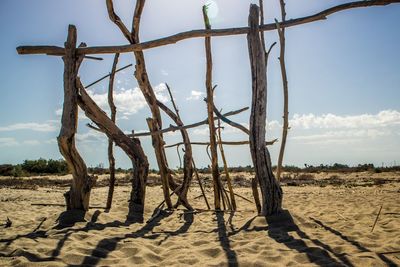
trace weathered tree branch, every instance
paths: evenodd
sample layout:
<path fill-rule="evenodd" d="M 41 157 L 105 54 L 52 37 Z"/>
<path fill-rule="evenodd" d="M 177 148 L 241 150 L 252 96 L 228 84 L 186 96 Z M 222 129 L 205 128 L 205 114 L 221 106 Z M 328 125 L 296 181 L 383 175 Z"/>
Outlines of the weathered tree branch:
<path fill-rule="evenodd" d="M 250 133 L 249 137 L 251 154 L 256 176 L 260 186 L 262 198 L 261 214 L 267 216 L 279 212 L 281 208 L 282 200 L 282 191 L 278 181 L 275 178 L 272 171 L 272 166 L 269 151 L 265 145 L 267 98 L 267 80 L 265 58 L 265 53 L 262 46 L 258 28 L 259 28 L 259 9 L 257 5 L 251 4 L 250 6 L 249 23 L 250 31 L 247 37 L 251 70 L 252 82 L 252 100 L 250 120 Z"/>
<path fill-rule="evenodd" d="M 112 22 L 117 25 L 123 34 L 128 40 L 131 43 L 133 43 L 133 40 L 130 32 L 124 24 L 118 15 L 115 13 L 112 0 L 106 0 L 106 4 L 109 17 Z"/>
<path fill-rule="evenodd" d="M 231 179 L 229 173 L 228 167 L 222 143 L 222 137 L 221 133 L 220 120 L 218 120 L 217 143 L 218 141 L 221 157 L 223 162 L 224 170 L 226 177 L 226 179 L 230 195 L 230 201 L 231 207 L 234 211 L 235 210 L 237 209 L 235 197 L 232 185 Z M 228 196 L 226 194 L 226 198 L 229 200 Z"/>
<path fill-rule="evenodd" d="M 248 145 L 249 143 L 249 141 L 225 141 L 219 142 L 218 140 L 217 144 L 228 145 Z M 204 145 L 208 146 L 211 144 L 208 142 L 191 142 L 191 145 Z M 165 148 L 169 148 L 179 146 L 184 144 L 183 142 L 179 142 L 174 144 L 168 145 L 166 145 Z M 275 139 L 271 141 L 266 141 L 266 145 L 272 145 L 279 139 Z"/>
<path fill-rule="evenodd" d="M 158 131 L 152 132 L 135 133 L 133 134 L 128 135 L 128 136 L 133 137 L 139 137 L 148 136 L 160 133 L 174 132 L 178 130 L 185 129 L 194 128 L 203 125 L 208 124 L 208 119 L 205 119 L 205 120 L 195 123 L 183 126 L 177 126 L 171 125 L 167 128 Z M 238 114 L 245 111 L 249 109 L 250 108 L 246 107 L 241 109 L 232 111 L 227 113 L 223 114 L 224 117 L 226 117 Z M 218 118 L 214 118 L 215 121 Z"/>
<path fill-rule="evenodd" d="M 221 114 L 215 106 L 214 104 L 213 106 L 213 110 L 217 117 L 223 121 L 224 122 L 235 128 L 236 128 L 242 131 L 248 135 L 250 134 L 250 132 L 247 128 L 240 124 L 232 121 L 227 118 Z"/>
<path fill-rule="evenodd" d="M 132 189 L 129 208 L 132 212 L 134 211 L 143 212 L 144 207 L 146 183 L 148 171 L 148 163 L 147 158 L 142 148 L 138 139 L 133 139 L 133 140 L 124 134 L 98 105 L 90 98 L 81 82 L 77 78 L 77 88 L 79 88 L 78 104 L 85 113 L 87 117 L 95 123 L 101 131 L 114 141 L 116 145 L 120 147 L 128 156 L 131 159 L 133 168 Z"/>
<path fill-rule="evenodd" d="M 237 35 L 249 33 L 249 27 L 239 27 L 237 28 L 194 30 L 183 32 L 166 37 L 141 43 L 117 46 L 103 46 L 80 48 L 77 49 L 77 53 L 81 55 L 96 54 L 105 54 L 126 53 L 134 51 L 138 51 L 173 44 L 186 39 L 204 37 Z M 332 7 L 312 15 L 304 17 L 288 20 L 284 22 L 279 22 L 281 28 L 286 28 L 313 22 L 327 19 L 327 17 L 335 13 L 349 9 L 374 6 L 384 6 L 396 3 L 400 3 L 400 0 L 371 0 L 369 1 L 357 1 L 343 4 Z M 43 54 L 61 56 L 65 54 L 64 48 L 55 46 L 19 46 L 17 50 L 19 54 Z M 276 23 L 260 25 L 259 31 L 269 31 L 276 30 Z"/>
<path fill-rule="evenodd" d="M 85 87 L 86 89 L 90 87 L 107 78 L 111 76 L 113 74 L 109 73 L 111 74 L 105 75 L 97 80 L 91 83 Z M 125 66 L 116 70 L 115 69 L 115 73 L 117 73 L 132 66 L 134 64 L 129 64 Z"/>
<path fill-rule="evenodd" d="M 187 209 L 192 210 L 192 208 L 187 199 L 187 195 L 192 178 L 193 177 L 192 152 L 189 135 L 185 129 L 180 129 L 182 137 L 183 143 L 185 145 L 184 156 L 184 175 L 182 184 L 178 193 L 178 200 L 175 207 L 179 207 L 179 204 L 183 204 Z M 178 109 L 176 105 L 169 86 L 165 84 L 167 88 L 175 113 L 161 102 L 157 100 L 157 105 L 179 126 L 184 126 L 184 125 L 180 117 Z M 179 157 L 179 147 L 177 147 L 178 155 Z"/>
<path fill-rule="evenodd" d="M 220 203 L 222 197 L 223 201 L 223 194 L 220 179 L 218 164 L 218 156 L 216 138 L 216 131 L 214 121 L 214 114 L 213 110 L 214 104 L 213 96 L 212 75 L 212 64 L 211 43 L 211 39 L 207 36 L 205 39 L 206 66 L 206 81 L 205 81 L 207 100 L 206 102 L 207 106 L 207 110 L 209 131 L 211 158 L 211 171 L 213 180 L 214 194 L 214 205 L 215 209 L 221 209 Z M 208 16 L 207 11 L 207 7 L 205 4 L 202 9 L 205 27 L 208 31 L 211 27 Z"/>
<path fill-rule="evenodd" d="M 282 137 L 281 144 L 279 153 L 277 167 L 277 171 L 276 176 L 279 182 L 281 176 L 282 166 L 286 143 L 289 126 L 288 95 L 288 82 L 286 69 L 285 58 L 285 29 L 281 28 L 277 20 L 275 20 L 279 37 L 280 45 L 280 54 L 279 59 L 281 72 L 284 100 L 283 120 Z M 282 17 L 282 21 L 285 22 L 286 18 L 285 4 L 284 0 L 279 0 L 280 4 Z"/>
<path fill-rule="evenodd" d="M 108 149 L 109 171 L 110 171 L 109 188 L 108 195 L 106 204 L 106 208 L 109 209 L 111 208 L 114 190 L 115 184 L 115 160 L 113 150 L 113 142 L 112 138 L 109 138 L 108 143 Z M 114 58 L 113 64 L 110 76 L 108 92 L 108 102 L 111 112 L 111 119 L 115 124 L 116 118 L 116 107 L 114 103 L 113 95 L 114 87 L 114 82 L 116 71 L 117 63 L 118 65 L 119 54 L 117 53 Z"/>

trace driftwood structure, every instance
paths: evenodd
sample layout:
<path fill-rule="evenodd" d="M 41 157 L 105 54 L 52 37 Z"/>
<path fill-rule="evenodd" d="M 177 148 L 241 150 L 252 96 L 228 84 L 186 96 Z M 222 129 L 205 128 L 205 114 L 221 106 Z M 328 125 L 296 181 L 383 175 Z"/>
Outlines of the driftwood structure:
<path fill-rule="evenodd" d="M 188 31 L 155 40 L 140 43 L 139 34 L 141 16 L 145 5 L 145 0 L 137 0 L 133 16 L 132 27 L 130 31 L 115 12 L 112 0 L 106 0 L 106 6 L 110 20 L 119 28 L 130 44 L 115 46 L 98 46 L 88 47 L 83 43 L 77 47 L 77 32 L 75 26 L 69 25 L 67 40 L 64 47 L 50 46 L 22 46 L 17 48 L 18 54 L 45 54 L 55 56 L 61 56 L 64 62 L 64 100 L 60 134 L 57 139 L 59 148 L 68 165 L 73 177 L 71 188 L 65 195 L 67 209 L 88 210 L 91 189 L 94 185 L 95 178 L 88 175 L 87 168 L 75 146 L 75 136 L 77 129 L 78 106 L 83 110 L 88 118 L 95 124 L 92 128 L 106 134 L 109 140 L 110 186 L 106 207 L 111 207 L 115 176 L 115 160 L 113 154 L 113 144 L 118 146 L 130 157 L 132 164 L 132 188 L 129 207 L 131 211 L 143 213 L 145 201 L 146 184 L 149 164 L 138 137 L 143 136 L 151 136 L 161 177 L 164 202 L 169 209 L 182 204 L 188 209 L 194 208 L 188 202 L 187 193 L 194 173 L 199 183 L 208 208 L 210 208 L 194 164 L 191 146 L 197 144 L 209 146 L 211 151 L 211 170 L 213 179 L 215 211 L 222 208 L 237 209 L 234 194 L 222 145 L 249 145 L 256 175 L 252 182 L 253 195 L 258 212 L 266 216 L 280 211 L 282 202 L 282 190 L 272 171 L 271 160 L 267 146 L 272 144 L 277 140 L 266 142 L 267 77 L 266 72 L 268 57 L 274 43 L 267 52 L 263 32 L 277 30 L 280 43 L 280 62 L 284 93 L 284 123 L 280 154 L 278 160 L 278 179 L 280 175 L 288 128 L 288 86 L 285 63 L 285 28 L 326 19 L 329 15 L 348 9 L 373 6 L 382 6 L 394 3 L 400 3 L 400 0 L 381 0 L 357 1 L 335 6 L 312 15 L 296 19 L 286 20 L 284 1 L 280 0 L 282 18 L 280 22 L 264 24 L 264 15 L 257 5 L 250 5 L 249 23 L 247 27 L 220 29 L 212 29 L 207 14 L 207 6 L 202 7 L 205 29 Z M 190 38 L 203 37 L 205 41 L 206 69 L 206 87 L 207 120 L 184 126 L 170 90 L 167 86 L 171 99 L 173 110 L 157 100 L 147 73 L 143 50 L 171 44 Z M 246 34 L 247 38 L 252 80 L 252 97 L 250 121 L 250 130 L 226 117 L 242 112 L 248 108 L 221 114 L 214 105 L 213 96 L 215 87 L 212 83 L 212 67 L 211 38 L 217 36 L 238 35 Z M 147 119 L 149 133 L 134 133 L 127 135 L 120 130 L 115 122 L 116 110 L 113 100 L 113 84 L 115 73 L 124 68 L 116 69 L 119 53 L 133 53 L 135 61 L 135 77 L 153 116 Z M 100 59 L 95 54 L 116 54 L 111 73 L 84 88 L 78 76 L 79 67 L 84 59 Z M 184 180 L 179 186 L 174 180 L 166 158 L 165 147 L 184 145 Z M 111 111 L 110 117 L 94 102 L 85 90 L 90 86 L 110 76 L 108 98 Z M 214 122 L 218 119 L 241 130 L 249 136 L 249 140 L 237 142 L 223 141 L 221 135 L 221 127 L 216 127 Z M 209 142 L 191 142 L 187 129 L 208 123 L 210 138 Z M 168 146 L 164 144 L 163 133 L 177 130 L 181 132 L 183 142 Z M 220 178 L 218 167 L 218 147 L 220 148 L 229 190 L 228 195 Z M 164 111 L 176 124 L 163 129 L 160 110 Z M 178 200 L 174 206 L 170 197 L 174 194 L 178 195 Z M 258 186 L 260 187 L 261 202 L 259 196 Z M 260 7 L 264 3 L 260 0 Z"/>

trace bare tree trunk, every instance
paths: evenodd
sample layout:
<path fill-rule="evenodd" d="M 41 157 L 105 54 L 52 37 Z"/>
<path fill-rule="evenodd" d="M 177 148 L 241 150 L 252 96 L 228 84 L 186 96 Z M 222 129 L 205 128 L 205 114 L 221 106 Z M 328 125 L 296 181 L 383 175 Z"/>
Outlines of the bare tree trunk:
<path fill-rule="evenodd" d="M 276 20 L 278 35 L 279 33 L 280 47 L 280 57 L 279 57 L 281 73 L 283 86 L 284 100 L 283 122 L 282 137 L 277 167 L 277 179 L 280 180 L 281 178 L 282 165 L 286 143 L 289 125 L 288 120 L 289 111 L 288 110 L 288 84 L 286 68 L 285 61 L 285 28 L 281 28 Z M 284 0 L 279 0 L 280 2 L 281 11 L 282 19 L 283 24 L 286 20 L 286 16 L 285 5 Z"/>
<path fill-rule="evenodd" d="M 214 120 L 214 114 L 213 109 L 214 105 L 213 100 L 212 75 L 212 65 L 211 46 L 211 42 L 210 37 L 206 37 L 205 39 L 206 59 L 207 63 L 206 70 L 206 82 L 207 104 L 208 121 L 210 136 L 211 164 L 211 170 L 213 179 L 214 193 L 214 205 L 216 210 L 221 208 L 220 204 L 221 196 L 222 191 L 220 185 L 220 179 L 218 165 L 218 159 L 216 138 L 215 133 L 216 135 Z M 204 21 L 206 29 L 212 29 L 207 15 L 207 7 L 203 5 L 203 13 Z"/>
<path fill-rule="evenodd" d="M 148 172 L 148 161 L 138 139 L 134 138 L 130 138 L 122 132 L 108 116 L 97 105 L 89 96 L 78 78 L 77 81 L 77 86 L 79 89 L 78 104 L 85 113 L 87 117 L 91 120 L 98 126 L 100 131 L 104 133 L 115 142 L 115 144 L 121 148 L 128 156 L 131 160 L 133 167 L 132 188 L 129 207 L 131 212 L 136 212 L 143 213 L 145 201 L 146 184 Z"/>
<path fill-rule="evenodd" d="M 135 61 L 136 59 L 135 74 L 138 84 L 151 111 L 154 122 L 154 126 L 153 131 L 159 131 L 162 127 L 162 122 L 159 109 L 156 103 L 157 101 L 155 94 L 148 77 L 146 68 L 144 55 L 142 51 L 134 51 Z M 106 0 L 109 17 L 120 29 L 129 42 L 132 44 L 140 43 L 139 37 L 140 21 L 145 2 L 145 0 L 137 0 L 136 3 L 132 24 L 132 29 L 130 33 L 119 17 L 115 14 L 113 6 L 112 0 Z M 167 184 L 172 190 L 176 190 L 176 185 L 174 182 L 169 170 L 164 147 L 163 135 L 161 133 L 157 136 L 152 134 L 152 143 L 154 144 L 159 143 L 159 145 L 154 147 L 156 155 L 159 155 L 158 166 L 160 170 L 168 170 L 160 172 L 161 178 L 163 184 Z M 164 196 L 169 196 L 169 189 L 163 187 L 164 192 Z M 168 199 L 164 199 L 168 203 Z M 159 140 L 155 140 L 156 137 Z"/>
<path fill-rule="evenodd" d="M 247 36 L 251 69 L 252 77 L 252 101 L 250 123 L 250 149 L 255 170 L 260 186 L 262 198 L 262 205 L 261 214 L 266 215 L 270 215 L 280 211 L 282 202 L 282 191 L 278 181 L 274 177 L 272 170 L 270 155 L 268 149 L 265 145 L 266 124 L 267 86 L 267 80 L 265 64 L 265 54 L 263 51 L 259 33 L 259 9 L 257 5 L 250 4 L 249 24 L 250 30 Z"/>
<path fill-rule="evenodd" d="M 88 175 L 86 166 L 75 146 L 75 134 L 77 129 L 78 113 L 78 90 L 76 87 L 76 82 L 79 66 L 83 58 L 77 59 L 76 52 L 77 32 L 75 26 L 69 24 L 68 33 L 68 37 L 65 46 L 66 53 L 63 58 L 64 64 L 64 96 L 63 111 L 61 121 L 61 129 L 58 138 L 57 137 L 60 152 L 64 157 L 73 176 L 72 184 L 70 189 L 65 195 L 67 210 L 72 209 L 88 210 L 91 189 L 96 181 Z"/>
<path fill-rule="evenodd" d="M 114 190 L 115 182 L 115 159 L 113 153 L 113 140 L 109 137 L 108 144 L 108 149 L 109 169 L 110 175 L 109 184 L 109 188 L 106 206 L 106 210 L 111 208 Z M 116 107 L 114 103 L 113 96 L 114 81 L 116 70 L 117 65 L 118 63 L 119 53 L 116 53 L 114 59 L 112 69 L 110 76 L 108 95 L 108 102 L 110 107 L 111 113 L 111 119 L 115 124 L 116 118 Z"/>

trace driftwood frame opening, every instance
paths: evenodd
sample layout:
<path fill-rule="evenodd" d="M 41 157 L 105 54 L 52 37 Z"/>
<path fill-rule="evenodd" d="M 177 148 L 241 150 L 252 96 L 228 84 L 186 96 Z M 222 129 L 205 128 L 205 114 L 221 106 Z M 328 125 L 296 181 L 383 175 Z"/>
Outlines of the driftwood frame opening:
<path fill-rule="evenodd" d="M 283 21 L 263 25 L 263 12 L 260 26 L 260 9 L 255 5 L 250 6 L 249 27 L 221 29 L 211 29 L 204 6 L 203 10 L 205 29 L 188 31 L 152 41 L 140 42 L 139 37 L 140 18 L 144 8 L 145 0 L 136 0 L 131 32 L 114 11 L 112 0 L 105 0 L 110 20 L 118 27 L 129 42 L 129 45 L 88 47 L 83 43 L 76 48 L 77 35 L 75 26 L 70 25 L 68 29 L 68 37 L 64 47 L 50 46 L 21 46 L 17 48 L 18 54 L 44 54 L 62 57 L 64 62 L 64 100 L 60 134 L 57 139 L 60 151 L 64 157 L 72 173 L 73 179 L 71 188 L 65 195 L 67 209 L 88 209 L 91 188 L 96 180 L 88 175 L 86 166 L 75 146 L 75 134 L 77 129 L 78 105 L 97 127 L 93 127 L 106 134 L 109 139 L 109 151 L 110 165 L 114 165 L 112 150 L 112 142 L 122 148 L 131 159 L 133 168 L 130 210 L 144 212 L 146 182 L 149 165 L 147 158 L 138 139 L 139 134 L 126 135 L 115 125 L 115 106 L 110 97 L 111 119 L 106 115 L 88 95 L 78 76 L 79 67 L 84 58 L 100 59 L 89 55 L 100 54 L 112 54 L 133 52 L 135 59 L 135 76 L 153 116 L 147 119 L 150 133 L 142 135 L 151 135 L 161 176 L 165 201 L 168 208 L 172 208 L 169 189 L 179 196 L 176 205 L 183 204 L 188 210 L 192 208 L 187 200 L 187 191 L 194 171 L 197 175 L 191 151 L 192 144 L 186 131 L 189 127 L 181 121 L 177 108 L 171 97 L 175 113 L 157 100 L 147 74 L 143 50 L 175 43 L 184 39 L 200 37 L 205 38 L 207 65 L 207 78 L 206 82 L 208 119 L 193 125 L 209 124 L 210 133 L 210 145 L 212 153 L 212 170 L 214 181 L 214 202 L 216 210 L 221 208 L 220 203 L 229 207 L 235 206 L 220 183 L 218 170 L 217 145 L 230 143 L 222 140 L 220 136 L 217 141 L 214 121 L 218 118 L 232 126 L 240 128 L 238 124 L 226 119 L 227 114 L 221 115 L 213 104 L 213 92 L 211 70 L 211 37 L 243 34 L 247 34 L 252 80 L 252 101 L 250 121 L 250 129 L 240 129 L 249 134 L 249 140 L 236 144 L 249 144 L 256 175 L 253 181 L 253 190 L 257 208 L 263 215 L 269 215 L 280 211 L 282 200 L 282 191 L 272 172 L 270 155 L 266 146 L 265 136 L 267 79 L 266 74 L 266 54 L 264 39 L 260 34 L 265 31 L 278 30 L 281 46 L 281 70 L 284 77 L 284 29 L 290 27 L 325 19 L 330 15 L 348 9 L 373 6 L 383 6 L 400 2 L 400 0 L 381 0 L 357 1 L 335 6 L 310 16 L 285 21 L 284 1 L 280 0 Z M 185 168 L 184 181 L 181 186 L 174 182 L 166 159 L 163 137 L 163 133 L 180 129 L 185 147 L 184 164 Z M 175 121 L 176 125 L 162 130 L 160 108 Z M 288 112 L 286 108 L 284 112 L 286 129 L 282 136 L 286 141 Z M 257 183 L 261 188 L 262 201 L 259 205 Z M 284 81 L 285 99 L 287 96 L 287 80 L 283 77 Z M 111 74 L 112 80 L 116 70 L 115 65 Z M 278 162 L 282 165 L 283 151 Z M 109 198 L 107 206 L 112 206 Z M 112 199 L 112 188 L 109 195 Z M 112 95 L 111 80 L 110 89 Z"/>

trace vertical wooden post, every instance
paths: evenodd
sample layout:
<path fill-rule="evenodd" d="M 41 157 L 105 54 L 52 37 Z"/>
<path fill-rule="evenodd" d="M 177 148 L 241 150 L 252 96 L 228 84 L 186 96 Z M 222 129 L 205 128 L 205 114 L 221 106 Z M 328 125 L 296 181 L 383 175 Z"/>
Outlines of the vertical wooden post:
<path fill-rule="evenodd" d="M 216 134 L 213 109 L 214 105 L 213 100 L 212 75 L 212 64 L 211 45 L 211 41 L 210 37 L 205 37 L 206 61 L 206 84 L 207 106 L 208 121 L 210 136 L 211 164 L 211 168 L 213 180 L 214 194 L 214 205 L 217 210 L 221 208 L 220 201 L 222 196 L 221 195 L 222 192 L 219 179 L 220 179 L 218 165 L 218 159 L 216 138 L 215 134 Z M 211 29 L 211 27 L 207 13 L 207 6 L 203 6 L 203 16 L 206 29 Z"/>
<path fill-rule="evenodd" d="M 168 169 L 162 164 L 162 161 L 163 155 L 159 153 L 161 145 L 162 147 L 163 145 L 163 141 L 157 133 L 156 135 L 152 136 L 153 147 L 155 148 L 157 162 L 160 169 L 159 170 L 161 178 L 162 186 L 165 202 L 166 203 L 168 208 L 172 210 L 172 203 L 170 197 L 168 181 L 168 179 L 163 179 L 163 177 L 167 177 L 168 173 Z M 157 129 L 157 124 L 155 120 L 151 118 L 147 118 L 147 123 L 149 128 L 151 132 L 156 130 Z"/>
<path fill-rule="evenodd" d="M 277 179 L 280 180 L 281 178 L 282 166 L 286 143 L 289 126 L 289 112 L 288 107 L 289 103 L 288 94 L 288 82 L 285 61 L 285 28 L 281 28 L 276 19 L 276 24 L 280 42 L 280 54 L 279 59 L 282 79 L 284 99 L 283 123 L 282 135 L 282 139 L 278 158 L 277 171 Z M 281 14 L 282 18 L 282 22 L 285 22 L 286 18 L 285 4 L 284 0 L 280 0 Z"/>
<path fill-rule="evenodd" d="M 89 206 L 90 192 L 95 180 L 88 175 L 86 166 L 75 146 L 75 134 L 77 129 L 78 115 L 78 90 L 76 86 L 76 82 L 79 66 L 82 59 L 78 59 L 76 55 L 77 32 L 74 25 L 69 25 L 67 41 L 65 43 L 65 49 L 66 53 L 63 57 L 64 65 L 64 96 L 63 111 L 61 121 L 61 129 L 58 138 L 57 137 L 60 152 L 65 159 L 73 177 L 71 188 L 65 195 L 67 209 L 73 209 L 88 210 Z"/>
<path fill-rule="evenodd" d="M 229 173 L 227 164 L 223 147 L 222 140 L 221 130 L 220 119 L 218 119 L 218 142 L 222 160 L 224 165 L 224 170 L 226 177 L 229 191 L 230 195 L 230 199 L 233 211 L 237 209 L 236 203 L 230 176 Z"/>
<path fill-rule="evenodd" d="M 251 154 L 255 170 L 260 186 L 262 198 L 262 207 L 261 214 L 266 215 L 270 215 L 280 211 L 282 202 L 282 191 L 278 181 L 274 177 L 272 170 L 270 155 L 268 149 L 265 145 L 266 123 L 267 91 L 267 80 L 265 62 L 265 54 L 263 51 L 259 33 L 259 9 L 257 5 L 250 4 L 249 24 L 250 30 L 247 36 L 252 78 L 252 101 L 250 121 L 250 133 L 249 137 Z"/>
<path fill-rule="evenodd" d="M 108 144 L 108 149 L 109 169 L 110 175 L 109 184 L 109 188 L 106 206 L 106 210 L 111 208 L 114 190 L 115 182 L 115 159 L 113 153 L 113 140 L 109 137 Z M 110 107 L 111 113 L 111 119 L 115 124 L 116 118 L 116 107 L 114 103 L 113 97 L 114 81 L 116 70 L 116 68 L 118 63 L 119 53 L 116 53 L 114 59 L 112 69 L 110 75 L 109 85 L 108 92 L 108 102 Z"/>

